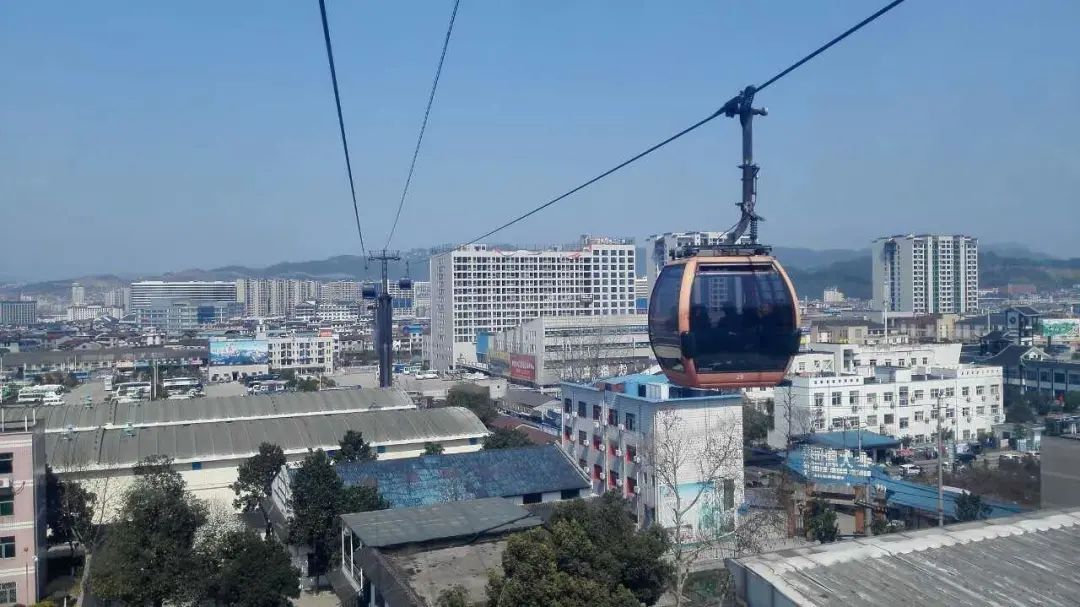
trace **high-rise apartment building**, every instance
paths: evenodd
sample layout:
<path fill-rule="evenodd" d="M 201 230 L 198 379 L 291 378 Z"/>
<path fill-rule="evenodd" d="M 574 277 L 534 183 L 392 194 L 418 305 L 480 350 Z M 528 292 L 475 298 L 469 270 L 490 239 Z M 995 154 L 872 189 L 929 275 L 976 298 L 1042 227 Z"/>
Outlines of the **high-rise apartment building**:
<path fill-rule="evenodd" d="M 80 306 L 85 304 L 85 287 L 77 282 L 71 284 L 71 304 L 74 306 Z"/>
<path fill-rule="evenodd" d="M 237 301 L 237 286 L 234 282 L 220 281 L 139 281 L 131 284 L 131 305 L 134 309 L 147 307 L 156 299 L 180 299 L 203 302 L 216 301 Z"/>
<path fill-rule="evenodd" d="M 632 240 L 583 237 L 580 243 L 571 247 L 540 251 L 491 249 L 484 245 L 473 245 L 434 255 L 430 261 L 431 299 L 431 334 L 427 355 L 433 367 L 441 370 L 476 361 L 476 342 L 478 333 L 495 333 L 508 330 L 534 318 L 546 316 L 633 314 L 635 307 L 635 247 Z"/>
<path fill-rule="evenodd" d="M 362 297 L 362 289 L 363 283 L 358 281 L 330 281 L 322 284 L 319 293 L 319 299 L 326 301 L 359 301 Z"/>
<path fill-rule="evenodd" d="M 21 301 L 0 301 L 0 326 L 27 326 L 35 323 L 37 319 L 37 302 L 33 300 Z"/>
<path fill-rule="evenodd" d="M 671 258 L 672 253 L 686 247 L 706 248 L 721 244 L 727 233 L 715 231 L 696 231 L 692 232 L 674 232 L 654 235 L 647 237 L 644 249 L 646 270 L 647 288 L 650 292 L 661 269 Z M 739 242 L 747 241 L 745 235 Z"/>
<path fill-rule="evenodd" d="M 131 307 L 131 287 L 122 287 L 120 288 L 108 291 L 104 295 L 104 305 L 110 307 L 119 308 L 127 312 Z"/>
<path fill-rule="evenodd" d="M 916 314 L 939 313 L 961 314 L 978 312 L 978 244 L 976 238 L 962 235 L 898 235 L 876 239 L 872 245 L 872 269 L 873 304 L 875 308 Z"/>
<path fill-rule="evenodd" d="M 318 282 L 311 280 L 279 279 L 254 279 L 246 278 L 235 281 L 236 300 L 244 304 L 246 314 L 260 317 L 289 315 L 298 304 L 315 299 L 319 296 L 320 286 Z"/>

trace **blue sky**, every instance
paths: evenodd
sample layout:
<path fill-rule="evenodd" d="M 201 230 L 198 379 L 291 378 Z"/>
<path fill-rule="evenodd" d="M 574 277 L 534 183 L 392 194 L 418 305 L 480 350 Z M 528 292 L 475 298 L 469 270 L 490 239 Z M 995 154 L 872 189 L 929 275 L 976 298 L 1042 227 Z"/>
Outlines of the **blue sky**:
<path fill-rule="evenodd" d="M 239 263 L 257 265 L 358 252 L 315 0 L 140 2 L 7 2 L 0 11 L 0 208 L 5 226 L 0 275 L 47 279 L 96 272 L 148 272 Z M 1074 34 L 1080 7 L 1074 0 L 910 2 L 770 88 L 758 99 L 771 113 L 756 124 L 763 240 L 790 246 L 858 248 L 881 234 L 915 231 L 966 232 L 991 242 L 1017 242 L 1060 256 L 1080 256 L 1075 234 L 1080 216 L 1080 39 Z M 877 8 L 878 2 L 827 0 L 811 2 L 624 2 L 463 0 L 410 196 L 393 247 L 406 248 L 465 241 L 705 116 L 745 85 L 760 81 Z M 402 186 L 451 5 L 450 0 L 378 2 L 327 0 L 366 238 L 382 246 Z M 717 120 L 649 158 L 494 239 L 524 243 L 567 242 L 582 233 L 642 236 L 658 231 L 725 228 L 737 218 L 739 139 L 734 120 Z"/>

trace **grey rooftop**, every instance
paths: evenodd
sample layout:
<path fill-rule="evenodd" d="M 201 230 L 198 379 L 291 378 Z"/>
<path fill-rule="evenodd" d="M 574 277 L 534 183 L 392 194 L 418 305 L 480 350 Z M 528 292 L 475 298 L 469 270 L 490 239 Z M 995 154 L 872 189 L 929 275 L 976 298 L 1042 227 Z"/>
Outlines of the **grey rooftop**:
<path fill-rule="evenodd" d="M 541 520 L 522 507 L 502 498 L 487 498 L 476 500 L 444 503 L 410 508 L 401 508 L 341 515 L 342 521 L 359 539 L 364 548 L 388 548 L 396 546 L 461 538 L 470 538 L 528 529 L 542 524 Z"/>

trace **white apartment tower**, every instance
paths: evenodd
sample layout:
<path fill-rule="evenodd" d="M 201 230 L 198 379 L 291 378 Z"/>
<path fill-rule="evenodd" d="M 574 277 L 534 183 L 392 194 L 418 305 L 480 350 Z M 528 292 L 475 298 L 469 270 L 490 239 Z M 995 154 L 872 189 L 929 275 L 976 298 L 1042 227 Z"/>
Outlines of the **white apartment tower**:
<path fill-rule="evenodd" d="M 476 339 L 479 332 L 495 333 L 505 331 L 537 317 L 632 314 L 635 306 L 635 247 L 632 240 L 586 237 L 576 246 L 542 251 L 492 249 L 485 245 L 471 245 L 433 256 L 430 261 L 431 301 L 431 331 L 427 356 L 433 368 L 446 371 L 458 364 L 476 362 Z"/>
<path fill-rule="evenodd" d="M 878 309 L 919 314 L 940 313 L 966 314 L 978 312 L 978 244 L 976 238 L 962 235 L 898 235 L 876 239 L 872 245 L 872 269 L 873 305 Z"/>
<path fill-rule="evenodd" d="M 316 299 L 319 293 L 319 283 L 311 280 L 281 279 L 247 279 L 236 280 L 236 300 L 245 304 L 246 315 L 261 317 L 268 316 L 285 316 L 291 313 L 295 306 L 302 302 Z"/>
<path fill-rule="evenodd" d="M 650 294 L 660 270 L 670 261 L 670 254 L 685 247 L 707 248 L 721 244 L 726 236 L 727 232 L 709 231 L 696 231 L 692 232 L 672 232 L 647 236 L 644 250 L 645 256 L 647 287 Z M 748 241 L 748 237 L 744 236 L 739 242 Z"/>

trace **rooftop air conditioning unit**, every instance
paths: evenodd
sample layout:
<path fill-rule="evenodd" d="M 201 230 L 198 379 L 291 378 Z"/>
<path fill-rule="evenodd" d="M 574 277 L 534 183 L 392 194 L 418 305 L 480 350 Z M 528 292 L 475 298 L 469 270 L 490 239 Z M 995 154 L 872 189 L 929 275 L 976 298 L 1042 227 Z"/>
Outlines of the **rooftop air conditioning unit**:
<path fill-rule="evenodd" d="M 606 473 L 602 472 L 598 475 L 599 480 L 602 480 L 606 479 Z"/>
<path fill-rule="evenodd" d="M 620 449 L 616 448 L 614 451 L 614 455 L 617 457 L 619 457 L 622 455 L 622 451 Z"/>
<path fill-rule="evenodd" d="M 598 429 L 602 426 L 601 425 L 600 421 L 595 421 L 594 424 L 594 428 L 596 429 Z"/>
<path fill-rule="evenodd" d="M 12 481 L 10 477 L 0 477 L 0 489 L 10 489 L 12 486 Z"/>
<path fill-rule="evenodd" d="M 616 481 L 616 486 L 620 488 L 622 488 L 624 483 L 625 482 L 621 479 L 620 479 Z"/>
<path fill-rule="evenodd" d="M 625 424 L 620 424 L 619 423 L 618 428 L 620 431 L 625 431 L 626 429 Z"/>
<path fill-rule="evenodd" d="M 633 455 L 632 461 L 637 464 L 638 464 L 641 462 L 641 458 L 639 455 L 635 455 L 634 457 Z"/>

